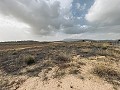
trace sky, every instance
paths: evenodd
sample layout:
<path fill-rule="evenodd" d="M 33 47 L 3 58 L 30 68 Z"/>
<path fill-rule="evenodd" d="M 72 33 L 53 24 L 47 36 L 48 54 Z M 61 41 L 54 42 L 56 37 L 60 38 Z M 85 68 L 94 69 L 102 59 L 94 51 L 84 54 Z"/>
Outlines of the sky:
<path fill-rule="evenodd" d="M 116 39 L 120 39 L 120 0 L 0 0 L 0 41 L 7 41 L 28 40 L 49 41 L 55 41 L 67 39 L 93 39 L 97 40 Z"/>

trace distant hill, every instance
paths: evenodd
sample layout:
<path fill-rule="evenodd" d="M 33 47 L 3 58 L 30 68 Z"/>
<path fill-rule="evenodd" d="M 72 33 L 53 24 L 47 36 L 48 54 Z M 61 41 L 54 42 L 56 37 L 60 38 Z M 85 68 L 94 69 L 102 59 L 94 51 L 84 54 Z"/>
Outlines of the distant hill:
<path fill-rule="evenodd" d="M 77 41 L 88 41 L 101 42 L 120 42 L 120 39 L 114 40 L 98 40 L 86 39 L 69 39 L 71 38 L 67 39 L 61 40 L 66 42 Z"/>
<path fill-rule="evenodd" d="M 80 39 L 65 39 L 61 41 L 69 41 L 67 42 L 72 41 L 80 41 Z"/>

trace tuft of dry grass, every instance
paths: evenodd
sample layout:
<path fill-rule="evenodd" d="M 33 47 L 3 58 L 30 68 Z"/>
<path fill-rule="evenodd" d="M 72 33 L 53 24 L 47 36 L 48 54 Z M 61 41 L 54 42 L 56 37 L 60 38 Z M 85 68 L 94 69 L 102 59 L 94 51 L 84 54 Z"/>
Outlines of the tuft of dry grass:
<path fill-rule="evenodd" d="M 81 72 L 77 69 L 71 69 L 69 73 L 70 74 L 75 74 L 75 75 L 80 73 Z"/>
<path fill-rule="evenodd" d="M 58 69 L 53 76 L 53 78 L 57 78 L 60 79 L 66 75 L 66 74 L 65 70 Z"/>

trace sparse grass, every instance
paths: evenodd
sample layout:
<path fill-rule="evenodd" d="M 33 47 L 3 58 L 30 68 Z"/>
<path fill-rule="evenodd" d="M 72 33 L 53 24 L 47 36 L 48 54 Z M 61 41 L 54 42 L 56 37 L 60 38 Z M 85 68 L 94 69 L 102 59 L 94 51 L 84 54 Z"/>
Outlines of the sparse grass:
<path fill-rule="evenodd" d="M 57 78 L 60 79 L 66 75 L 66 74 L 65 70 L 62 70 L 58 69 L 53 76 L 53 78 Z"/>
<path fill-rule="evenodd" d="M 55 64 L 54 63 L 52 60 L 46 60 L 42 63 L 42 67 L 45 68 L 54 67 Z"/>
<path fill-rule="evenodd" d="M 0 69 L 2 69 L 2 71 L 6 73 L 5 79 L 7 75 L 26 75 L 29 77 L 33 77 L 37 76 L 39 77 L 43 77 L 43 80 L 46 81 L 50 79 L 51 77 L 60 79 L 69 74 L 81 76 L 80 79 L 84 80 L 85 77 L 82 76 L 83 75 L 82 72 L 84 72 L 84 68 L 89 71 L 89 70 L 85 68 L 90 65 L 91 66 L 90 69 L 94 66 L 96 67 L 94 68 L 93 69 L 92 74 L 98 76 L 109 83 L 114 85 L 114 88 L 116 88 L 116 86 L 120 87 L 120 75 L 119 66 L 118 66 L 120 62 L 120 50 L 119 45 L 113 46 L 114 43 L 110 45 L 109 43 L 105 42 L 91 42 L 93 43 L 82 41 L 84 42 L 73 42 L 53 43 L 49 43 L 39 44 L 41 43 L 32 44 L 26 43 L 25 45 L 23 44 L 18 45 L 14 44 L 15 45 L 9 44 L 0 46 L 0 49 L 4 51 L 0 51 Z M 102 65 L 95 65 L 101 62 L 112 64 L 111 63 L 113 62 L 117 64 L 114 64 L 117 69 L 116 69 L 113 67 Z M 1 88 L 2 87 L 8 87 L 7 81 L 0 83 L 0 90 Z M 105 58 L 96 59 L 96 56 L 105 56 Z M 90 57 L 94 58 L 91 60 L 88 58 Z M 59 70 L 53 70 L 57 68 Z M 22 74 L 19 74 L 21 70 Z M 42 74 L 44 74 L 43 76 L 39 76 Z M 81 56 L 79 57 L 77 59 L 77 56 Z M 9 89 L 10 88 L 6 89 L 9 90 Z M 50 76 L 48 75 L 51 74 Z M 23 73 L 22 71 L 23 69 Z"/>
<path fill-rule="evenodd" d="M 6 89 L 8 84 L 8 80 L 3 79 L 3 81 L 1 78 L 0 83 L 0 89 L 5 90 Z"/>

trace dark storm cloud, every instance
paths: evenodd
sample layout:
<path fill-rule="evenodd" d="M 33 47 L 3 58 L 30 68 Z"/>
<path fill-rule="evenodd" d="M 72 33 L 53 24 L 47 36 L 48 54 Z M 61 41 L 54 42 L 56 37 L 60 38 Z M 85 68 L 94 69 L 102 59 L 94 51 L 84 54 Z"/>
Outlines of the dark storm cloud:
<path fill-rule="evenodd" d="M 28 24 L 35 34 L 42 35 L 44 35 L 49 34 L 53 32 L 57 32 L 61 30 L 61 29 L 65 29 L 71 27 L 71 25 L 74 30 L 74 25 L 75 27 L 73 20 L 70 19 L 72 19 L 72 15 L 70 11 L 71 5 L 69 4 L 68 5 L 67 7 L 64 7 L 65 5 L 61 5 L 63 1 L 57 0 L 59 1 L 53 0 L 55 1 L 43 0 L 1 0 L 0 3 L 0 9 L 1 13 L 5 15 L 12 16 L 24 23 Z M 71 2 L 73 1 L 71 0 L 70 0 L 69 3 Z M 66 5 L 67 5 L 68 1 L 67 3 L 66 1 Z M 70 32 L 71 33 L 74 31 Z"/>

